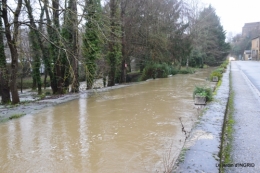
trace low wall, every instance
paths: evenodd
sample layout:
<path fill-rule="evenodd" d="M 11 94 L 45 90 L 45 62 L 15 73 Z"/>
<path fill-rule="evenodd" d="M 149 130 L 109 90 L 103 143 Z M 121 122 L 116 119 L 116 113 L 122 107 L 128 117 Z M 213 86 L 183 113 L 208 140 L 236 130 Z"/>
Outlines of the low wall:
<path fill-rule="evenodd" d="M 222 133 L 222 129 L 226 112 L 230 89 L 229 84 L 229 80 L 230 68 L 228 64 L 228 67 L 222 78 L 222 84 L 218 89 L 213 101 L 208 104 L 204 109 L 203 115 L 199 118 L 198 123 L 195 127 L 191 132 L 189 137 L 186 142 L 183 150 L 186 153 L 181 153 L 174 167 L 173 172 L 213 172 L 219 172 L 219 168 L 218 165 L 220 160 L 219 155 L 220 150 Z"/>

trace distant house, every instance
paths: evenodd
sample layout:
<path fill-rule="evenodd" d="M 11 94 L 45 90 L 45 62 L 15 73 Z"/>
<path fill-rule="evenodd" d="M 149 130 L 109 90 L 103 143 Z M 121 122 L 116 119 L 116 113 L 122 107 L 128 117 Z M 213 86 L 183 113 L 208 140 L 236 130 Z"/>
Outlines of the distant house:
<path fill-rule="evenodd" d="M 251 58 L 251 50 L 245 50 L 244 53 L 243 59 L 246 60 L 250 60 Z"/>
<path fill-rule="evenodd" d="M 251 54 L 253 60 L 260 60 L 260 36 L 257 37 L 252 39 L 252 43 L 251 52 L 252 56 Z"/>

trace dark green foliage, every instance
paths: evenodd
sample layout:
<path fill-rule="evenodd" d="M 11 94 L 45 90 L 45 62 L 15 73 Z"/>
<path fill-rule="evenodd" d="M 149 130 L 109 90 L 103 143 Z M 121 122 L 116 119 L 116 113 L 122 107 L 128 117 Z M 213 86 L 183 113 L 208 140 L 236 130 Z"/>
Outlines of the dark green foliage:
<path fill-rule="evenodd" d="M 189 60 L 190 59 L 189 57 L 192 50 L 191 39 L 192 38 L 188 35 L 185 35 L 185 30 L 187 29 L 188 25 L 189 24 L 184 24 L 180 23 L 178 29 L 176 27 L 174 33 L 170 36 L 169 41 L 169 46 L 170 50 L 169 50 L 172 56 L 176 58 L 174 59 L 183 66 L 185 66 Z"/>
<path fill-rule="evenodd" d="M 170 71 L 170 75 L 174 75 L 179 73 L 177 72 L 179 72 L 177 68 L 171 65 L 170 67 L 169 65 Z"/>
<path fill-rule="evenodd" d="M 206 57 L 206 55 L 196 49 L 193 49 L 191 52 L 189 59 L 189 65 L 190 67 L 203 68 L 204 60 Z"/>
<path fill-rule="evenodd" d="M 201 87 L 196 86 L 193 92 L 193 98 L 195 98 L 195 95 L 205 96 L 206 97 L 206 101 L 212 101 L 213 99 L 212 89 L 211 88 Z"/>
<path fill-rule="evenodd" d="M 93 85 L 96 72 L 97 69 L 96 60 L 100 57 L 101 49 L 100 31 L 99 24 L 100 26 L 100 21 L 101 9 L 100 0 L 88 0 L 88 2 L 86 8 L 87 15 L 86 18 L 86 26 L 83 41 L 83 54 L 85 59 L 86 69 L 86 73 L 87 89 L 91 89 Z"/>
<path fill-rule="evenodd" d="M 142 73 L 142 80 L 145 80 L 151 78 L 155 79 L 156 78 L 167 78 L 172 72 L 174 73 L 176 72 L 172 69 L 174 68 L 170 66 L 165 63 L 161 64 L 155 63 L 151 63 L 149 64 L 145 67 L 145 68 Z"/>

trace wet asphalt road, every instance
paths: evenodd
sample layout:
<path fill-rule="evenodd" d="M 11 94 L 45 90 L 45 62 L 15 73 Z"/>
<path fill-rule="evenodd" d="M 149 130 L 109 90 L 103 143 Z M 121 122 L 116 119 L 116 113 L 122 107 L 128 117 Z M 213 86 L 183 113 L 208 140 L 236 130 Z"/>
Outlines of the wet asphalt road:
<path fill-rule="evenodd" d="M 259 134 L 260 130 L 260 80 L 260 62 L 252 61 L 235 61 L 231 63 L 231 71 L 232 89 L 234 92 L 234 107 L 235 111 L 233 116 L 235 121 L 234 128 L 234 139 L 233 139 L 231 156 L 233 160 L 233 167 L 225 168 L 225 172 L 229 173 L 233 172 L 240 173 L 248 172 L 253 173 L 260 172 L 260 138 Z"/>

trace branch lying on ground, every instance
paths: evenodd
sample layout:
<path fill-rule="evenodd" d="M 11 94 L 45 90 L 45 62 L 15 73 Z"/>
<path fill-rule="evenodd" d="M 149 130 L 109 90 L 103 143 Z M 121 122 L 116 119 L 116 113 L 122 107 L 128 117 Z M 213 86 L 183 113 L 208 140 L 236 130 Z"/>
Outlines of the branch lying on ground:
<path fill-rule="evenodd" d="M 181 116 L 179 119 L 182 127 L 182 131 L 185 135 L 185 141 L 186 141 L 189 135 L 189 134 L 185 129 L 181 119 Z"/>

